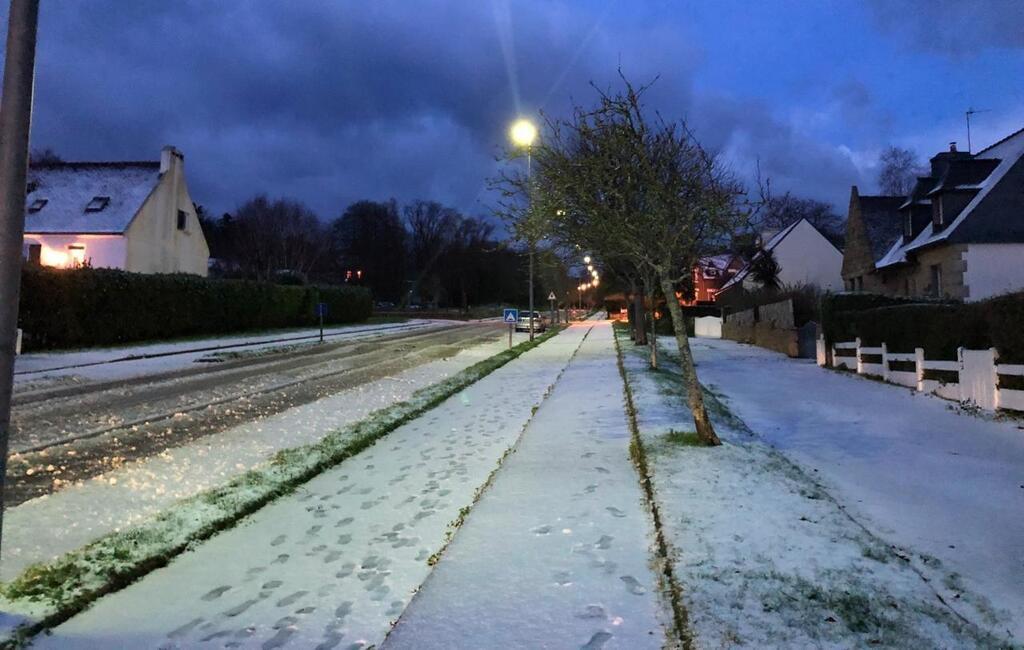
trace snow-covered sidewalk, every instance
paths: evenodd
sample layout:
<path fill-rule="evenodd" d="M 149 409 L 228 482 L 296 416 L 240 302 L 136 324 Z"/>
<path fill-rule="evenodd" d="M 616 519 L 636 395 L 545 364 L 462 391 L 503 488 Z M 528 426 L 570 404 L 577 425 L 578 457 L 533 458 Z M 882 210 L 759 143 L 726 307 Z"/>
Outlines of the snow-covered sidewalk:
<path fill-rule="evenodd" d="M 364 647 L 380 641 L 430 570 L 427 560 L 442 548 L 452 520 L 473 501 L 474 495 L 518 436 L 590 327 L 581 323 L 499 369 L 416 420 L 403 425 L 365 451 L 313 479 L 294 494 L 281 499 L 120 592 L 105 597 L 88 610 L 34 641 L 34 648 L 193 648 L 205 640 L 233 647 L 300 648 Z"/>
<path fill-rule="evenodd" d="M 478 504 L 473 509 L 439 563 L 385 642 L 385 649 L 512 648 L 662 648 L 666 640 L 656 577 L 650 568 L 651 522 L 644 508 L 642 492 L 629 455 L 629 433 L 610 322 L 596 325 Z"/>
<path fill-rule="evenodd" d="M 632 387 L 641 439 L 645 448 L 666 537 L 673 548 L 675 576 L 681 587 L 696 648 L 744 646 L 762 648 L 821 647 L 953 648 L 1000 647 L 1006 629 L 970 604 L 974 594 L 965 588 L 943 600 L 937 595 L 942 577 L 916 549 L 893 547 L 884 532 L 851 517 L 848 496 L 830 485 L 828 473 L 820 465 L 804 466 L 768 445 L 710 395 L 707 402 L 723 446 L 711 448 L 694 446 L 693 421 L 684 404 L 682 383 L 674 358 L 665 353 L 659 371 L 649 370 L 646 349 L 632 346 L 626 339 L 623 346 L 628 377 Z M 748 366 L 743 382 L 758 382 L 774 396 L 763 412 L 783 419 L 799 405 L 803 393 L 779 379 L 785 369 L 762 370 Z M 696 343 L 702 381 L 709 382 L 709 351 L 702 341 Z M 742 414 L 742 401 L 729 383 L 719 386 Z M 819 443 L 827 446 L 832 430 L 818 430 Z M 666 353 L 674 352 L 674 342 L 665 342 Z"/>
<path fill-rule="evenodd" d="M 852 514 L 891 542 L 916 552 L 915 559 L 936 575 L 935 586 L 949 602 L 962 603 L 972 593 L 978 595 L 967 606 L 975 608 L 994 629 L 1012 629 L 1016 643 L 1024 645 L 1024 432 L 1016 421 L 998 422 L 958 412 L 950 402 L 901 388 L 818 368 L 813 362 L 794 360 L 770 351 L 725 340 L 696 339 L 693 348 L 702 381 L 724 394 L 732 410 L 766 441 L 812 469 L 831 486 Z"/>
<path fill-rule="evenodd" d="M 58 381 L 105 381 L 118 380 L 193 367 L 196 361 L 217 351 L 262 351 L 315 341 L 319 336 L 319 328 L 289 330 L 260 334 L 214 337 L 162 343 L 158 342 L 111 348 L 29 353 L 17 357 L 15 365 L 15 387 L 23 389 L 52 384 Z M 415 319 L 398 323 L 357 324 L 324 328 L 325 341 L 336 342 L 367 339 L 408 331 L 424 331 L 454 324 L 449 321 Z"/>
<path fill-rule="evenodd" d="M 253 421 L 134 462 L 6 510 L 4 514 L 4 541 L 0 563 L 0 581 L 10 581 L 33 562 L 46 561 L 82 546 L 103 535 L 139 523 L 177 501 L 223 483 L 270 458 L 277 451 L 315 442 L 328 432 L 362 420 L 372 412 L 409 398 L 416 390 L 435 383 L 507 348 L 507 340 L 499 334 L 494 342 L 471 347 L 447 359 L 433 361 L 259 420 Z"/>

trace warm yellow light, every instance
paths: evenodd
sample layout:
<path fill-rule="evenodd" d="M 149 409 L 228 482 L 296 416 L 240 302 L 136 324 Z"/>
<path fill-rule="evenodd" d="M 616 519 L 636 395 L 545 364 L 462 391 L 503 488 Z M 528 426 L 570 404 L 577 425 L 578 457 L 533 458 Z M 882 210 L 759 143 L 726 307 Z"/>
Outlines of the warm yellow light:
<path fill-rule="evenodd" d="M 514 144 L 523 147 L 528 147 L 532 145 L 537 136 L 537 130 L 533 123 L 526 119 L 518 119 L 512 126 L 510 130 L 510 136 Z"/>
<path fill-rule="evenodd" d="M 599 280 L 596 276 L 592 283 L 594 287 L 599 286 Z"/>
<path fill-rule="evenodd" d="M 591 257 L 588 255 L 584 257 L 584 263 L 589 265 L 591 262 Z"/>
<path fill-rule="evenodd" d="M 43 246 L 40 255 L 40 263 L 45 266 L 64 268 L 68 265 L 68 254 L 64 252 L 51 248 L 47 246 Z"/>

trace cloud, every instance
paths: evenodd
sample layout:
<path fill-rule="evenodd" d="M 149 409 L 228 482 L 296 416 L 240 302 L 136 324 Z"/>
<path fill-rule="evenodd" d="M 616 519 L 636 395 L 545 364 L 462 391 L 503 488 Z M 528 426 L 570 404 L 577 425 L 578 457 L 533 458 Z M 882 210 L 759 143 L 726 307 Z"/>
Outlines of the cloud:
<path fill-rule="evenodd" d="M 1024 48 L 1024 4 L 1018 0 L 992 0 L 976 1 L 954 0 L 869 0 L 869 6 L 875 22 L 893 37 L 920 50 L 950 56 L 966 56 L 988 49 L 1008 48 L 1013 49 Z"/>
<path fill-rule="evenodd" d="M 33 146 L 53 148 L 66 158 L 87 160 L 154 159 L 163 144 L 174 144 L 184 151 L 192 198 L 217 212 L 231 209 L 257 192 L 296 197 L 308 203 L 325 219 L 339 215 L 349 202 L 363 198 L 434 198 L 475 214 L 486 211 L 486 179 L 497 171 L 494 158 L 505 141 L 505 128 L 518 111 L 564 113 L 572 99 L 588 103 L 593 96 L 591 81 L 601 87 L 615 86 L 618 65 L 636 82 L 659 78 L 646 99 L 666 116 L 688 116 L 711 146 L 725 150 L 746 168 L 760 158 L 763 170 L 794 191 L 839 201 L 858 171 L 842 148 L 818 143 L 755 101 L 694 89 L 694 78 L 703 56 L 696 36 L 671 21 L 632 20 L 632 9 L 624 4 L 494 0 L 415 3 L 393 0 L 358 3 L 271 0 L 167 3 L 155 0 L 64 0 L 41 7 Z M 865 88 L 841 88 L 839 100 L 856 107 Z"/>

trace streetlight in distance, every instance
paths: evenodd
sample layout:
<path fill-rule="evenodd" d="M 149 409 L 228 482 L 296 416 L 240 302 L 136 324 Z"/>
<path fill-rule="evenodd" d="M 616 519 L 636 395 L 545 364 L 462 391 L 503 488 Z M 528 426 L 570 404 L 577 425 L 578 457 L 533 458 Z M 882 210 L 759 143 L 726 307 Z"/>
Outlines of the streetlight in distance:
<path fill-rule="evenodd" d="M 583 259 L 584 259 L 584 263 L 589 265 L 591 262 L 591 258 L 589 255 L 585 255 Z"/>
<path fill-rule="evenodd" d="M 528 210 L 532 208 L 532 185 L 531 178 L 532 156 L 532 146 L 538 134 L 536 126 L 529 119 L 521 118 L 513 123 L 509 131 L 510 138 L 515 146 L 526 149 L 527 157 L 527 188 Z M 529 340 L 534 340 L 534 242 L 529 240 Z"/>

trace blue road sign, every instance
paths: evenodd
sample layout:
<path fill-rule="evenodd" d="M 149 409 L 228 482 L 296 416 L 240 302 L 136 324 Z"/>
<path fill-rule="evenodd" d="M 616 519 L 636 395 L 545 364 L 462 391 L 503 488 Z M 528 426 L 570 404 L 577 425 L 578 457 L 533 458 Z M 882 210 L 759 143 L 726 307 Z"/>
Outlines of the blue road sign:
<path fill-rule="evenodd" d="M 503 311 L 503 320 L 505 323 L 514 324 L 518 322 L 519 316 L 519 310 L 514 308 L 505 308 Z"/>
<path fill-rule="evenodd" d="M 327 316 L 327 303 L 322 302 L 317 304 L 316 311 L 317 316 Z"/>

